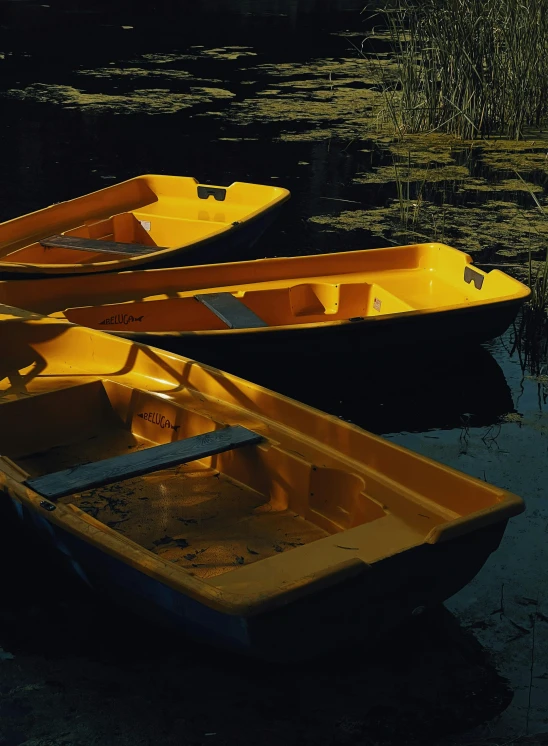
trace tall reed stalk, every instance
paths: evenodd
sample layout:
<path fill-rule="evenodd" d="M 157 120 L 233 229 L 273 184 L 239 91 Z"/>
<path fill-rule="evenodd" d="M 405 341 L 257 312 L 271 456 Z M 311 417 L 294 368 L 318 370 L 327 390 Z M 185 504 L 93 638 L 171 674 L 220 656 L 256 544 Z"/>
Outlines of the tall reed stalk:
<path fill-rule="evenodd" d="M 534 271 L 531 250 L 529 254 L 529 286 L 531 290 L 531 295 L 529 301 L 524 307 L 516 329 L 516 335 L 514 347 L 518 350 L 523 365 L 529 368 L 534 375 L 545 374 L 548 366 L 548 246 L 543 261 Z M 516 171 L 515 173 L 528 189 L 538 209 L 545 218 L 547 217 L 546 211 L 539 201 L 536 195 L 528 186 L 520 174 Z"/>
<path fill-rule="evenodd" d="M 467 139 L 498 134 L 519 140 L 528 127 L 539 127 L 548 117 L 548 0 L 398 0 L 396 5 L 382 10 L 387 21 L 397 65 L 397 86 L 401 91 L 398 128 L 408 132 L 443 130 Z"/>

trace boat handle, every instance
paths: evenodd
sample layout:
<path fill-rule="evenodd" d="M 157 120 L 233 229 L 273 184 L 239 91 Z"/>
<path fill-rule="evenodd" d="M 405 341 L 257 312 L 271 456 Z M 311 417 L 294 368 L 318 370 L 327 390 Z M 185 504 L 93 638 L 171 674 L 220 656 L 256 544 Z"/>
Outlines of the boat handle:
<path fill-rule="evenodd" d="M 199 185 L 197 188 L 197 192 L 198 198 L 203 199 L 207 199 L 212 195 L 216 201 L 224 201 L 226 197 L 226 188 L 218 187 L 212 187 Z"/>
<path fill-rule="evenodd" d="M 468 266 L 466 266 L 464 270 L 464 281 L 469 284 L 473 282 L 477 290 L 481 290 L 484 280 L 484 275 L 475 270 Z"/>

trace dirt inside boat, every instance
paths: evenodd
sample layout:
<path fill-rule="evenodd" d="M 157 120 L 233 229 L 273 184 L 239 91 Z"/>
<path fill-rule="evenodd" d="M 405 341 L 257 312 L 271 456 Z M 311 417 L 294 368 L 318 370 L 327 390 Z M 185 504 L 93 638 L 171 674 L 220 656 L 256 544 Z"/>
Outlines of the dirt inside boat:
<path fill-rule="evenodd" d="M 287 471 L 265 473 L 247 448 L 212 457 L 210 465 L 202 460 L 62 497 L 57 503 L 73 505 L 152 552 L 201 578 L 210 578 L 386 515 L 379 503 L 363 494 L 363 479 L 343 470 L 314 467 L 310 475 L 310 488 L 283 501 L 275 499 L 277 491 L 287 493 L 287 484 L 304 476 L 305 463 L 297 456 L 281 456 Z M 210 431 L 215 422 L 199 412 L 176 406 L 165 399 L 109 381 L 93 381 L 6 404 L 1 414 L 12 414 L 17 421 L 29 419 L 39 424 L 30 432 L 0 436 L 0 450 L 32 477 L 60 471 Z M 406 529 L 408 542 L 421 541 L 421 533 L 410 526 Z M 257 422 L 254 429 L 264 429 Z"/>

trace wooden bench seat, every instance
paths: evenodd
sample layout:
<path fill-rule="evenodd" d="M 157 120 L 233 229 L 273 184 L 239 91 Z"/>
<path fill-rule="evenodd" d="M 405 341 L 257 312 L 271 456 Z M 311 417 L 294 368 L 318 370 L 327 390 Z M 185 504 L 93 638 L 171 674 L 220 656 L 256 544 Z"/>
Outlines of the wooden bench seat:
<path fill-rule="evenodd" d="M 40 240 L 41 247 L 49 248 L 60 248 L 84 251 L 95 252 L 113 253 L 131 255 L 144 255 L 160 251 L 167 247 L 151 246 L 141 244 L 117 242 L 63 235 L 56 235 Z"/>
<path fill-rule="evenodd" d="M 236 425 L 177 441 L 140 450 L 88 464 L 80 465 L 64 470 L 25 480 L 25 485 L 42 496 L 52 500 L 68 495 L 189 462 L 247 445 L 257 444 L 263 441 L 263 437 L 241 426 Z"/>
<path fill-rule="evenodd" d="M 265 322 L 243 303 L 233 295 L 227 292 L 220 293 L 198 294 L 193 297 L 209 309 L 231 329 L 259 328 L 268 326 L 269 325 Z"/>

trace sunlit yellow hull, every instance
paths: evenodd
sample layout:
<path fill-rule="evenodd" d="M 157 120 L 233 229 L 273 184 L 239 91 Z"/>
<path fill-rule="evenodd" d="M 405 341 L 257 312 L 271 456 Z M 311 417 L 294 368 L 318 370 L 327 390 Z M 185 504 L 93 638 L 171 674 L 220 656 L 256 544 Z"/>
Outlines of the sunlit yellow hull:
<path fill-rule="evenodd" d="M 508 519 L 524 509 L 518 497 L 404 449 L 345 422 L 246 381 L 182 357 L 93 330 L 3 306 L 0 312 L 0 490 L 10 498 L 17 514 L 57 547 L 76 572 L 94 585 L 201 638 L 249 652 L 273 656 L 309 654 L 401 620 L 414 611 L 447 598 L 472 579 L 499 542 Z M 256 442 L 160 469 L 143 467 L 168 450 L 222 436 L 235 427 L 253 435 Z M 128 476 L 126 461 L 141 465 L 140 474 Z M 104 475 L 100 484 L 81 474 Z"/>

